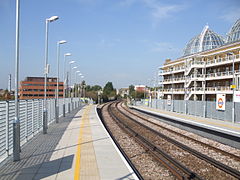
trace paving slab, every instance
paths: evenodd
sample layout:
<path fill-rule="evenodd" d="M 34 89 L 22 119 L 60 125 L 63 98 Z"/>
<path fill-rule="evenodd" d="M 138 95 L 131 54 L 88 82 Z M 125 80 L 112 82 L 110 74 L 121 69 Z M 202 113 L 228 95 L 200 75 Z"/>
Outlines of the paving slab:
<path fill-rule="evenodd" d="M 99 179 L 107 180 L 118 179 L 138 179 L 114 143 L 105 129 L 97 115 L 96 106 L 92 105 L 88 105 L 69 114 L 64 118 L 60 118 L 58 124 L 54 123 L 48 127 L 48 134 L 44 135 L 40 133 L 38 134 L 30 141 L 23 146 L 21 156 L 21 161 L 17 162 L 12 162 L 12 159 L 10 158 L 0 166 L 0 179 L 18 179 L 22 180 L 35 179 L 53 180 L 80 179 L 92 180 Z"/>

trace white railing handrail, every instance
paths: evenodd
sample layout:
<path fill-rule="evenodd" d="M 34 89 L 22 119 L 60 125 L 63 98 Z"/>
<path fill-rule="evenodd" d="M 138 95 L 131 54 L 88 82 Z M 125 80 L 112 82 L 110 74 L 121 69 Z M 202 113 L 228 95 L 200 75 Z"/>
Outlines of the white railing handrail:
<path fill-rule="evenodd" d="M 218 63 L 223 62 L 232 61 L 234 59 L 238 59 L 239 57 L 238 53 L 237 55 L 235 55 L 227 57 L 220 58 L 209 60 L 206 61 L 206 65 Z"/>

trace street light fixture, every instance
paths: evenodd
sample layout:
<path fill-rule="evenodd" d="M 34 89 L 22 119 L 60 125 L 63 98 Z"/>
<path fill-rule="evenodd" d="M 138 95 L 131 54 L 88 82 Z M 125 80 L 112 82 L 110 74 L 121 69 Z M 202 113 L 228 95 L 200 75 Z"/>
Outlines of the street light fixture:
<path fill-rule="evenodd" d="M 65 53 L 64 56 L 64 63 L 63 78 L 63 117 L 65 117 L 65 82 L 66 80 L 65 79 L 66 69 L 65 65 L 66 67 L 66 58 L 67 56 L 71 56 L 71 53 Z"/>
<path fill-rule="evenodd" d="M 51 22 L 58 20 L 60 18 L 57 16 L 53 16 L 45 20 Z"/>
<path fill-rule="evenodd" d="M 60 40 L 62 41 L 58 41 L 57 44 L 57 86 L 56 101 L 55 115 L 56 123 L 60 122 L 59 121 L 59 67 L 60 51 L 60 45 L 68 42 L 65 40 Z"/>
<path fill-rule="evenodd" d="M 58 16 L 53 16 L 47 19 L 46 20 L 46 24 L 45 41 L 45 67 L 44 72 L 45 76 L 44 81 L 44 102 L 43 119 L 43 134 L 47 134 L 47 99 L 46 101 L 47 95 L 47 77 L 49 69 L 48 60 L 48 31 L 49 27 L 48 27 L 50 22 L 53 22 L 57 20 L 58 18 L 59 20 Z"/>

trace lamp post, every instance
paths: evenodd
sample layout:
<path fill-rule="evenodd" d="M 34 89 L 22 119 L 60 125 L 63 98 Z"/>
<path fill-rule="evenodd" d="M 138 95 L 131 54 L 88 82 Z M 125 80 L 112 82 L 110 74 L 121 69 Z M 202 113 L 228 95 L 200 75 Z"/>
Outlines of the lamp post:
<path fill-rule="evenodd" d="M 71 69 L 72 69 L 71 65 L 76 62 L 74 61 L 70 61 L 69 63 L 70 67 L 69 72 L 69 82 L 70 88 L 68 88 L 68 95 L 70 98 L 70 102 L 68 106 L 68 111 L 70 114 L 72 102 L 71 93 Z"/>
<path fill-rule="evenodd" d="M 57 44 L 57 89 L 56 102 L 55 115 L 56 123 L 60 122 L 59 121 L 59 66 L 60 50 L 60 45 L 65 43 L 68 41 L 62 40 L 60 41 L 58 41 Z"/>
<path fill-rule="evenodd" d="M 70 93 L 70 98 L 71 96 L 71 74 L 72 66 L 70 66 L 76 62 L 74 61 L 70 61 L 69 64 L 70 68 L 69 69 L 69 79 Z M 75 67 L 74 68 L 75 70 Z M 77 67 L 76 66 L 76 68 L 77 68 Z"/>
<path fill-rule="evenodd" d="M 81 73 L 80 72 L 78 69 L 76 72 L 75 70 L 75 86 L 76 88 L 74 93 L 75 95 L 73 96 L 77 97 L 78 88 L 77 81 L 77 73 Z"/>
<path fill-rule="evenodd" d="M 79 82 L 79 97 L 81 97 L 81 88 L 80 79 Z M 80 73 L 77 75 L 80 76 L 81 79 L 82 74 Z"/>
<path fill-rule="evenodd" d="M 19 161 L 20 159 L 20 128 L 19 111 L 18 92 L 19 71 L 19 22 L 20 8 L 20 4 L 19 0 L 16 0 L 16 35 L 15 54 L 15 117 L 13 123 L 13 161 Z"/>
<path fill-rule="evenodd" d="M 46 101 L 47 95 L 47 77 L 49 69 L 48 60 L 48 30 L 49 22 L 52 22 L 57 20 L 58 18 L 59 20 L 58 16 L 53 16 L 47 19 L 46 20 L 46 24 L 45 41 L 45 61 L 44 76 L 45 74 L 44 83 L 44 102 L 43 119 L 43 134 L 47 134 L 47 99 Z"/>
<path fill-rule="evenodd" d="M 75 82 L 77 85 L 77 73 L 81 73 L 80 72 L 78 69 L 76 72 L 75 70 Z"/>
<path fill-rule="evenodd" d="M 65 69 L 66 63 L 66 58 L 67 56 L 71 56 L 71 53 L 65 53 L 64 56 L 64 63 L 63 78 L 63 117 L 65 117 L 65 81 L 66 67 Z"/>
<path fill-rule="evenodd" d="M 85 84 L 83 84 L 83 97 L 85 100 Z M 82 74 L 81 76 L 82 80 L 84 77 Z"/>

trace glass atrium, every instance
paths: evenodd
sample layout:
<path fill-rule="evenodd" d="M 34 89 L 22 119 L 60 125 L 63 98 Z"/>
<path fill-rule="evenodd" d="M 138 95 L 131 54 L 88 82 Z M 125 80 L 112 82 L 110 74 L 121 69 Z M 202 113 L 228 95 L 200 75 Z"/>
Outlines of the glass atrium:
<path fill-rule="evenodd" d="M 239 18 L 231 28 L 228 34 L 227 35 L 227 43 L 230 43 L 235 42 L 239 40 L 240 40 L 240 20 Z"/>
<path fill-rule="evenodd" d="M 219 35 L 211 30 L 210 30 L 208 26 L 205 26 L 201 34 L 198 35 L 191 39 L 187 44 L 183 54 L 184 56 L 192 54 L 203 51 L 219 47 L 220 46 L 224 45 L 224 39 Z"/>

